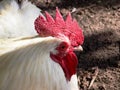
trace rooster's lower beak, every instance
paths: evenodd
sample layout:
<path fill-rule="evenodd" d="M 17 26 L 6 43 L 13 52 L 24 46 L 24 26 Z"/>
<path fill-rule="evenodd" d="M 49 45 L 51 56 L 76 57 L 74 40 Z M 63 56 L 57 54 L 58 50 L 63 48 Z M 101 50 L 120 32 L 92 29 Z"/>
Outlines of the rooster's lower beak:
<path fill-rule="evenodd" d="M 83 51 L 83 49 L 81 45 L 77 46 L 79 47 L 74 47 L 74 51 Z"/>

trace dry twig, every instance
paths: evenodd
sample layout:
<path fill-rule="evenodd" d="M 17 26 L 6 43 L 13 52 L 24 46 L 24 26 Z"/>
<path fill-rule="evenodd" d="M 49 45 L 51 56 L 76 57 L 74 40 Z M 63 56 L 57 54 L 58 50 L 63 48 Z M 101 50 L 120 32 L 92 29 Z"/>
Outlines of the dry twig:
<path fill-rule="evenodd" d="M 88 89 L 90 89 L 94 82 L 97 76 L 99 71 L 98 67 L 96 67 L 95 70 L 95 75 L 92 76 L 92 79 L 89 85 Z"/>

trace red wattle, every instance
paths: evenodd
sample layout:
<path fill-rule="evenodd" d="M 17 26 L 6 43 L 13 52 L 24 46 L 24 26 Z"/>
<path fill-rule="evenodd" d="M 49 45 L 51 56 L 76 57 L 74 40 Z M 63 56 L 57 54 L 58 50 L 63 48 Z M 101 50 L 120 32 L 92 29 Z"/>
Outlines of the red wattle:
<path fill-rule="evenodd" d="M 65 74 L 66 79 L 69 81 L 70 81 L 72 74 L 73 76 L 76 72 L 77 64 L 78 64 L 78 60 L 74 52 L 71 52 L 67 53 L 67 55 L 61 58 L 61 57 L 58 56 L 60 55 L 56 55 L 50 54 L 50 56 L 52 59 L 53 60 L 58 63 L 59 63 L 63 70 Z"/>

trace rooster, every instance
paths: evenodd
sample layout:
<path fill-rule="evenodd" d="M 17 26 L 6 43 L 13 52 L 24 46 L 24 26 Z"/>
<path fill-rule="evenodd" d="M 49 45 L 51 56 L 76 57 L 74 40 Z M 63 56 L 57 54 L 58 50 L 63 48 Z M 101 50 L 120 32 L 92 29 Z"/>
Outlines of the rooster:
<path fill-rule="evenodd" d="M 57 7 L 56 10 L 56 16 L 55 20 L 48 12 L 45 12 L 45 16 L 44 16 L 40 13 L 40 9 L 39 9 L 34 5 L 27 1 L 23 1 L 22 5 L 17 4 L 17 2 L 13 0 L 11 1 L 12 0 L 8 1 L 5 1 L 1 2 L 0 13 L 0 67 L 0 90 L 79 90 L 77 82 L 76 69 L 78 62 L 77 58 L 74 52 L 74 50 L 79 49 L 81 49 L 81 45 L 83 44 L 84 38 L 82 31 L 75 20 L 73 20 L 70 13 L 68 15 L 65 21 L 64 20 Z"/>

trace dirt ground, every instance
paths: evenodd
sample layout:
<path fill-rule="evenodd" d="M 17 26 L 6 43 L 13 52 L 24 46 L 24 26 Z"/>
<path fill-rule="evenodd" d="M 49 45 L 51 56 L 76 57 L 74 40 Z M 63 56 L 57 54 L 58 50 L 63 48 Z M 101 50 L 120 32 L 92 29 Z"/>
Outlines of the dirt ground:
<path fill-rule="evenodd" d="M 83 30 L 85 37 L 85 41 L 83 45 L 84 51 L 82 52 L 76 52 L 77 55 L 79 59 L 78 72 L 77 71 L 78 77 L 78 81 L 80 90 L 120 90 L 120 0 L 30 0 L 32 1 L 39 7 L 44 11 L 48 11 L 53 17 L 55 13 L 55 9 L 57 6 L 60 10 L 63 16 L 65 17 L 69 11 L 71 12 L 73 17 L 76 18 L 79 23 L 79 24 Z"/>

